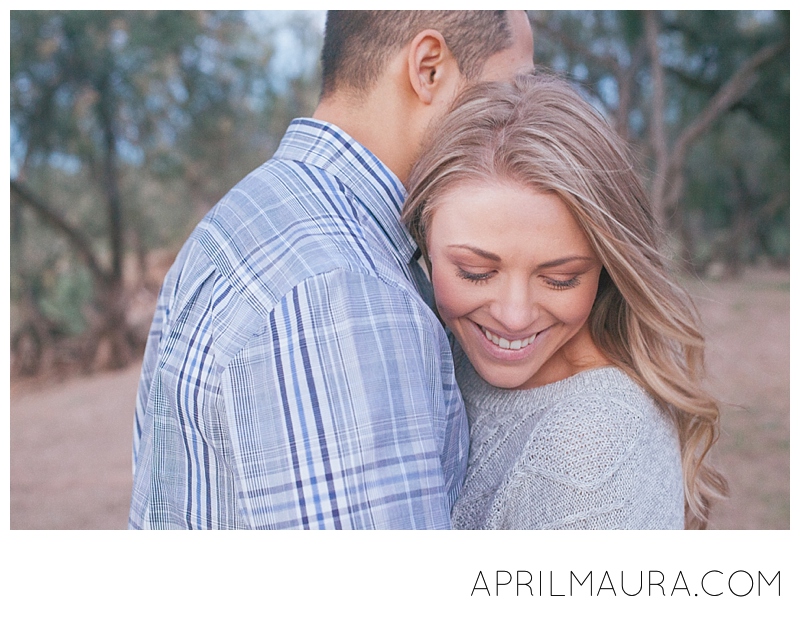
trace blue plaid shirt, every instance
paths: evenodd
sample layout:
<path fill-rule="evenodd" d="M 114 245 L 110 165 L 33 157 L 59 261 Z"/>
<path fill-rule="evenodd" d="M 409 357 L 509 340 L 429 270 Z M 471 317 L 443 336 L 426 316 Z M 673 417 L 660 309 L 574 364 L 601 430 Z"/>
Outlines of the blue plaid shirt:
<path fill-rule="evenodd" d="M 468 429 L 446 333 L 417 290 L 416 245 L 398 221 L 404 191 L 398 179 L 368 151 L 332 125 L 309 119 L 294 120 L 274 157 L 237 184 L 199 224 L 179 254 L 162 287 L 145 354 L 136 407 L 134 435 L 134 477 L 129 526 L 135 528 L 450 528 L 450 509 L 465 477 Z"/>

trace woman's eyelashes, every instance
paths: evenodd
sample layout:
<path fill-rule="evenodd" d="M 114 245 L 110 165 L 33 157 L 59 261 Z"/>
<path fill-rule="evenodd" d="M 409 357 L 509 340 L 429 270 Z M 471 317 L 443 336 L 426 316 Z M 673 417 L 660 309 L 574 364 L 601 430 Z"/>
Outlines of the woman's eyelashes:
<path fill-rule="evenodd" d="M 580 282 L 580 276 L 574 276 L 568 279 L 558 279 L 547 277 L 543 277 L 547 285 L 557 290 L 563 290 L 573 288 L 577 286 Z"/>
<path fill-rule="evenodd" d="M 542 276 L 544 283 L 549 287 L 556 290 L 564 290 L 574 288 L 580 284 L 580 276 L 576 275 L 565 279 Z M 494 276 L 497 271 L 493 270 L 483 272 L 469 271 L 461 267 L 457 267 L 457 276 L 472 283 L 484 283 Z"/>
<path fill-rule="evenodd" d="M 476 283 L 481 283 L 486 281 L 491 278 L 495 271 L 481 272 L 474 272 L 468 271 L 458 266 L 457 271 L 457 275 L 461 278 L 468 281 Z"/>

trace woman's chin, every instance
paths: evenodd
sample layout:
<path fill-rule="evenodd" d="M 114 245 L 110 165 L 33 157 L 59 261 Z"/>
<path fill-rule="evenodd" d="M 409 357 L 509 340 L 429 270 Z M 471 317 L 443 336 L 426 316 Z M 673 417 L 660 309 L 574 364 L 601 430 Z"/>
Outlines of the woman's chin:
<path fill-rule="evenodd" d="M 476 365 L 472 359 L 473 367 L 478 375 L 489 384 L 497 388 L 510 389 L 523 389 L 522 386 L 529 382 L 532 376 L 528 373 L 519 373 L 509 372 L 509 368 L 486 368 L 479 364 Z"/>

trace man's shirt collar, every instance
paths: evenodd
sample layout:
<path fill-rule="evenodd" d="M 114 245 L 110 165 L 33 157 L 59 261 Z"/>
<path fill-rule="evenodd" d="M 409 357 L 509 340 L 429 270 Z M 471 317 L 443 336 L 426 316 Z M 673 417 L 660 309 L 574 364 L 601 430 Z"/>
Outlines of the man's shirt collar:
<path fill-rule="evenodd" d="M 406 195 L 402 182 L 377 157 L 339 128 L 329 123 L 309 118 L 300 118 L 292 121 L 274 156 L 275 159 L 285 159 L 301 162 L 325 170 L 342 181 L 345 186 L 351 190 L 383 232 L 400 257 L 407 263 L 411 261 L 418 246 L 398 218 Z"/>

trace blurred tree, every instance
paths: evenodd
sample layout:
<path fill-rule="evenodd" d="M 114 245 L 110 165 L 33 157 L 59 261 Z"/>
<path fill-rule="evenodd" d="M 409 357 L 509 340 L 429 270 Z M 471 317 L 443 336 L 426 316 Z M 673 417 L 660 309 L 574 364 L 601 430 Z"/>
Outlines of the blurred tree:
<path fill-rule="evenodd" d="M 701 268 L 714 260 L 723 260 L 734 273 L 753 233 L 760 238 L 754 253 L 773 255 L 789 249 L 776 247 L 769 231 L 788 225 L 789 77 L 788 13 L 768 11 L 586 11 L 536 12 L 531 14 L 535 30 L 537 64 L 567 74 L 609 118 L 623 136 L 631 140 L 648 162 L 651 197 L 655 214 L 672 236 L 683 259 Z M 735 169 L 741 169 L 739 181 L 733 182 Z M 733 127 L 743 129 L 737 140 Z M 703 242 L 716 236 L 718 243 Z"/>
<path fill-rule="evenodd" d="M 18 302 L 14 344 L 30 351 L 28 370 L 35 369 L 43 347 L 62 336 L 84 330 L 76 355 L 87 366 L 94 362 L 100 342 L 109 342 L 111 367 L 126 365 L 141 340 L 125 319 L 133 291 L 125 258 L 133 249 L 142 263 L 149 249 L 182 241 L 188 228 L 211 207 L 234 182 L 269 156 L 285 126 L 276 128 L 270 114 L 287 96 L 278 90 L 269 72 L 274 46 L 273 32 L 252 29 L 246 13 L 193 11 L 15 11 L 11 13 L 12 239 L 12 295 Z M 299 93 L 316 92 L 318 81 L 314 70 L 293 79 Z M 307 38 L 308 21 L 298 18 L 290 28 Z M 62 259 L 70 254 L 79 259 L 81 267 Z M 310 113 L 307 108 L 296 110 L 296 115 Z"/>
<path fill-rule="evenodd" d="M 89 365 L 101 341 L 110 342 L 112 366 L 129 360 L 137 339 L 126 319 L 135 289 L 130 282 L 131 255 L 138 255 L 141 275 L 146 256 L 155 248 L 178 246 L 194 224 L 234 182 L 270 156 L 290 119 L 313 111 L 320 81 L 315 61 L 321 44 L 319 15 L 306 12 L 265 12 L 261 14 L 197 11 L 12 11 L 10 25 L 11 69 L 11 276 L 13 344 L 28 371 L 38 367 L 44 350 L 56 342 L 76 342 L 71 354 Z M 537 65 L 567 74 L 641 153 L 656 205 L 682 251 L 700 268 L 722 260 L 732 272 L 757 256 L 788 257 L 789 119 L 788 12 L 762 11 L 559 11 L 530 13 L 535 31 Z"/>

